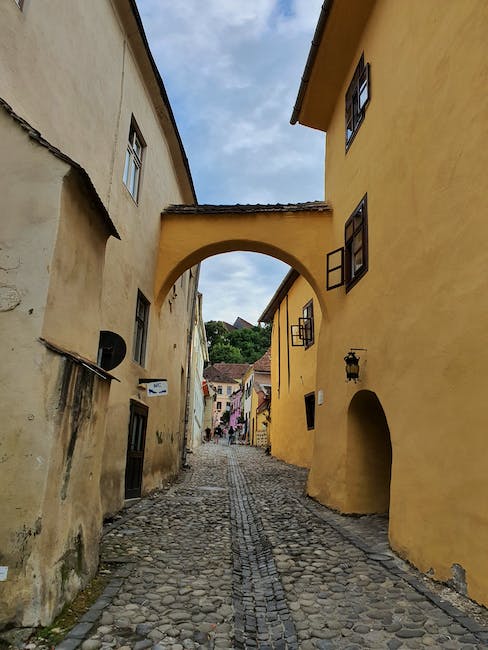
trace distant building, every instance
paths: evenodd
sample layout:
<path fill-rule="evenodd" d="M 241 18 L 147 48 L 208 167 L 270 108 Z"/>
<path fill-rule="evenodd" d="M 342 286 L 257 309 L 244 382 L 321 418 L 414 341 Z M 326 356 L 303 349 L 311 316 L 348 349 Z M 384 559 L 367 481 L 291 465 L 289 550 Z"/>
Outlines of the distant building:
<path fill-rule="evenodd" d="M 243 319 L 239 317 L 238 317 L 232 325 L 224 321 L 222 321 L 223 324 L 228 331 L 233 331 L 243 329 L 250 329 L 256 326 Z"/>
<path fill-rule="evenodd" d="M 250 366 L 243 379 L 244 392 L 243 399 L 243 410 L 244 428 L 247 440 L 252 444 L 256 444 L 257 419 L 256 414 L 256 410 L 258 406 L 258 393 L 261 392 L 265 395 L 271 397 L 271 349 L 268 349 L 263 356 Z"/>
<path fill-rule="evenodd" d="M 212 429 L 220 425 L 222 416 L 228 411 L 230 419 L 231 401 L 231 396 L 242 385 L 242 378 L 248 369 L 250 364 L 216 363 L 205 368 L 204 373 L 205 378 L 214 391 L 214 401 L 212 415 Z"/>

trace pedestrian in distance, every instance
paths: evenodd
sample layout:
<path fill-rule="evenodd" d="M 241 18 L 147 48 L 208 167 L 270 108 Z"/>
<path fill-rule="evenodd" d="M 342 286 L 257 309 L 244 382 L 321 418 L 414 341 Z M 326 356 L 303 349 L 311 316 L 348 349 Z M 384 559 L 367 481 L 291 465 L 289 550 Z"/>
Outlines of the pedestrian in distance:
<path fill-rule="evenodd" d="M 205 430 L 205 440 L 206 442 L 210 442 L 211 438 L 211 430 L 208 426 Z"/>
<path fill-rule="evenodd" d="M 214 443 L 218 445 L 222 434 L 222 430 L 220 426 L 217 426 L 214 431 Z"/>

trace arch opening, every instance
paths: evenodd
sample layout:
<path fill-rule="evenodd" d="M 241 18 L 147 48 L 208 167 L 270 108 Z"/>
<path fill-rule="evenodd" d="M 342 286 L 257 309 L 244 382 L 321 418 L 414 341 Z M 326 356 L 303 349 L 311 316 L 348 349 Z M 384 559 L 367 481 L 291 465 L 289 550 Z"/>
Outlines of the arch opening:
<path fill-rule="evenodd" d="M 389 513 L 392 458 L 392 449 L 390 433 L 385 413 L 379 399 L 373 391 L 361 390 L 354 395 L 348 408 L 347 437 L 347 459 L 346 478 L 348 490 L 349 511 L 359 514 L 385 514 Z"/>
<path fill-rule="evenodd" d="M 323 316 L 325 316 L 325 305 L 321 289 L 316 280 L 307 267 L 302 261 L 274 246 L 257 241 L 247 241 L 225 240 L 215 244 L 195 248 L 191 253 L 182 259 L 169 270 L 164 282 L 156 286 L 157 296 L 156 304 L 161 305 L 176 281 L 189 269 L 198 264 L 202 263 L 211 258 L 229 254 L 243 252 L 271 258 L 289 266 L 302 275 L 311 287 Z"/>

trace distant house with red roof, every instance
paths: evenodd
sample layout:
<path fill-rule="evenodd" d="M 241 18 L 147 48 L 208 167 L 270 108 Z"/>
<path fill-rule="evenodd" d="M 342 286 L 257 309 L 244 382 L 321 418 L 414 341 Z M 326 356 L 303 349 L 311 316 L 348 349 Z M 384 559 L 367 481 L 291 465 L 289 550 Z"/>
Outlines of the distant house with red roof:
<path fill-rule="evenodd" d="M 214 399 L 212 409 L 212 423 L 211 428 L 218 426 L 224 413 L 229 412 L 230 418 L 231 402 L 231 395 L 240 388 L 242 384 L 242 379 L 250 367 L 250 364 L 236 364 L 220 362 L 208 366 L 204 371 L 204 377 L 209 384 L 210 389 L 214 390 Z"/>

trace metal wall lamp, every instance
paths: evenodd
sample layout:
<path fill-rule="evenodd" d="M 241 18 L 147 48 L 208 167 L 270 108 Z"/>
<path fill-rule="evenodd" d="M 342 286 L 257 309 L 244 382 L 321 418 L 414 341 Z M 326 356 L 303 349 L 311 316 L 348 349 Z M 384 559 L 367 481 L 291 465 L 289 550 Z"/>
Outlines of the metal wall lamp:
<path fill-rule="evenodd" d="M 359 363 L 360 357 L 357 357 L 355 353 L 357 351 L 368 351 L 364 348 L 351 348 L 350 350 L 344 358 L 346 364 L 345 368 L 346 372 L 346 381 L 352 381 L 357 382 L 359 378 Z"/>

